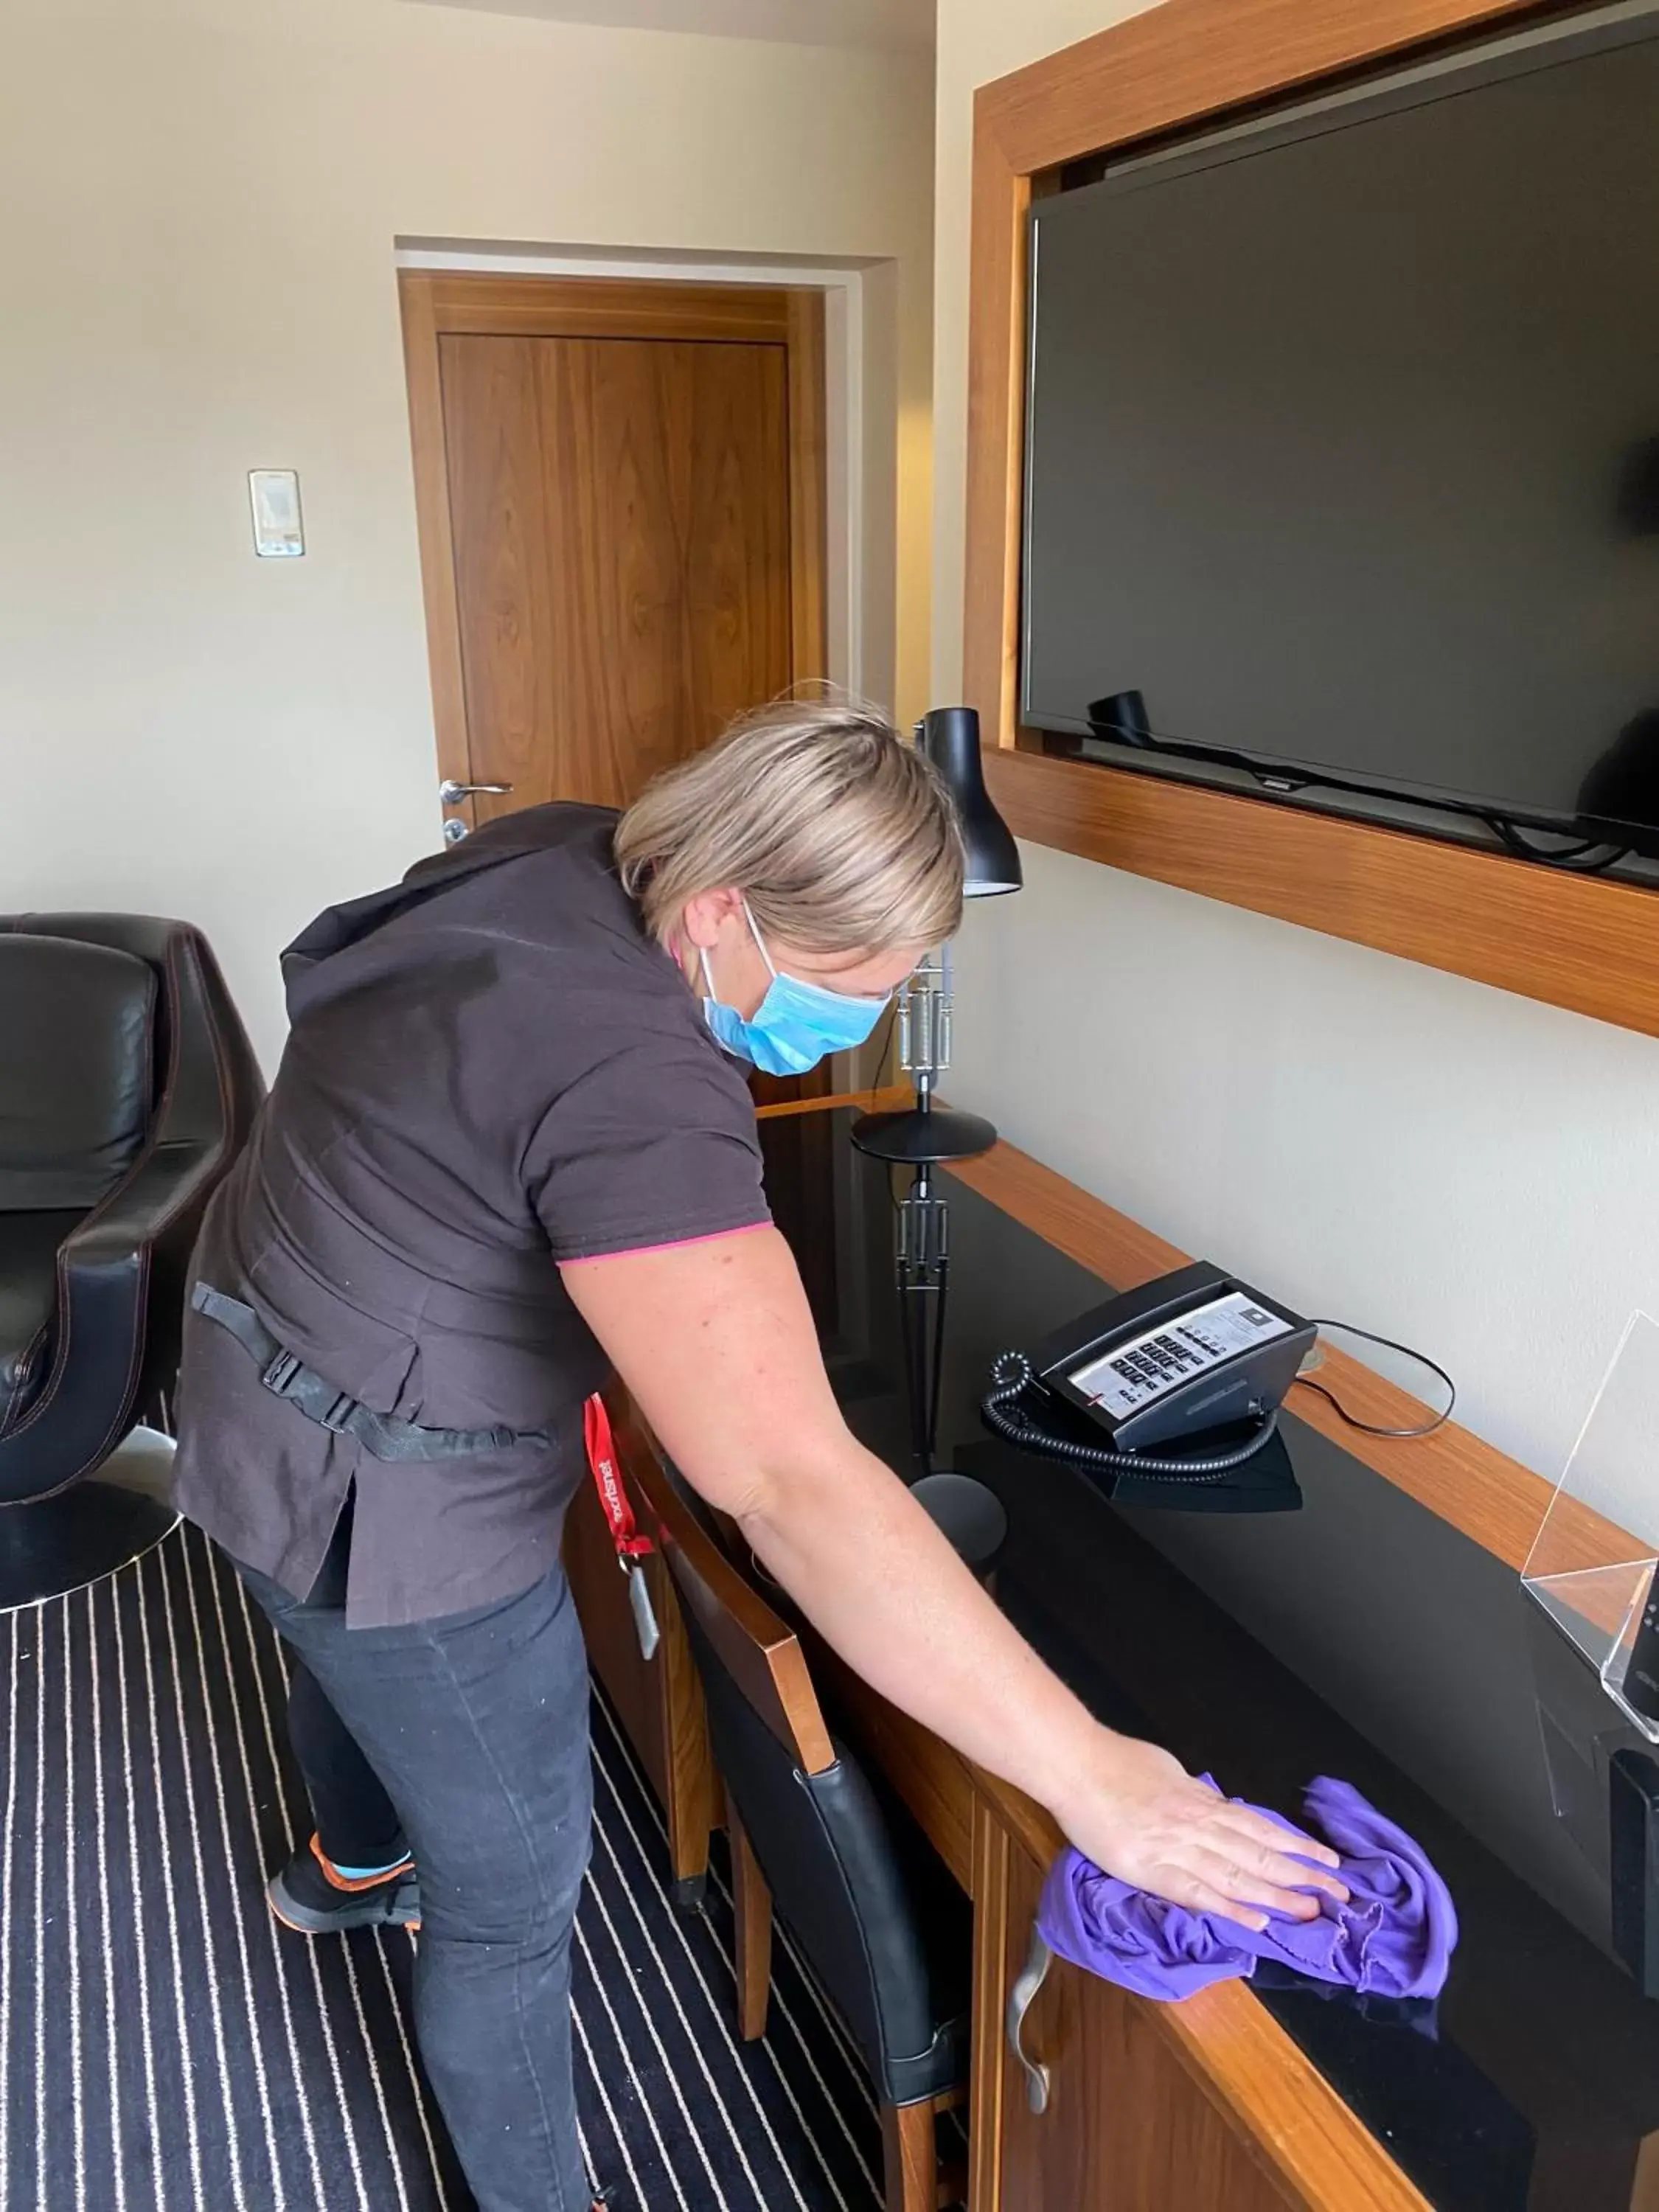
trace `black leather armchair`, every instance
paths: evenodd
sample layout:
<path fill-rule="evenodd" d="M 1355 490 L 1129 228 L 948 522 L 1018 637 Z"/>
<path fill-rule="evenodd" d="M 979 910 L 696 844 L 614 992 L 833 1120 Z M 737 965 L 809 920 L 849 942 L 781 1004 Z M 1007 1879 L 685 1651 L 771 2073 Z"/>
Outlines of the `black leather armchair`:
<path fill-rule="evenodd" d="M 175 1517 L 152 1488 L 91 1480 L 137 1423 L 162 1408 L 178 1370 L 187 1264 L 205 1206 L 242 1144 L 264 1091 L 256 1060 L 210 949 L 195 929 L 145 915 L 58 915 L 0 917 L 0 1607 L 49 1595 L 112 1570 L 158 1539 Z"/>

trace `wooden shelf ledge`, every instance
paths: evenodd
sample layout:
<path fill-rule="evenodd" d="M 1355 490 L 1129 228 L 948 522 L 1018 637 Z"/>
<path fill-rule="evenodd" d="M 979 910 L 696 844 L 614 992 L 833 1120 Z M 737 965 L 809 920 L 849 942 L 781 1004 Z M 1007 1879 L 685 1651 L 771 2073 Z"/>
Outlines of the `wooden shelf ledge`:
<path fill-rule="evenodd" d="M 987 747 L 985 766 L 992 795 L 1017 836 L 1632 1030 L 1659 1036 L 1659 895 L 1644 888 L 1559 872 L 1414 835 L 1169 780 L 1018 750 Z"/>

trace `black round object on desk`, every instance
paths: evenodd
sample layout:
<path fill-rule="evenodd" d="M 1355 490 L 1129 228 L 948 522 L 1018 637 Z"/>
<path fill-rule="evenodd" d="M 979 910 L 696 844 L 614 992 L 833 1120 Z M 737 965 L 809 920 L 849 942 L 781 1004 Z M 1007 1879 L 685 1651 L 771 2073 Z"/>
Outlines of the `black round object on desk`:
<path fill-rule="evenodd" d="M 919 1105 L 915 1107 L 861 1115 L 853 1124 L 850 1134 L 853 1146 L 867 1155 L 894 1163 L 917 1165 L 975 1157 L 989 1150 L 998 1139 L 994 1125 L 985 1118 L 960 1109 Z"/>
<path fill-rule="evenodd" d="M 922 1478 L 911 1486 L 911 1492 L 963 1561 L 978 1575 L 988 1574 L 994 1565 L 1007 1535 L 1007 1516 L 1002 1504 L 987 1486 L 969 1477 L 942 1471 Z"/>

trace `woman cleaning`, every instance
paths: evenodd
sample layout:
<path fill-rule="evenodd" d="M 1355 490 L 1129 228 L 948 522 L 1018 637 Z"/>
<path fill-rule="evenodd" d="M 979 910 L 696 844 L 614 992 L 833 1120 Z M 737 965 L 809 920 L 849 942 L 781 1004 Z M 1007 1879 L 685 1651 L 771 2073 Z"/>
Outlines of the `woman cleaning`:
<path fill-rule="evenodd" d="M 1039 1800 L 1089 1859 L 1142 1888 L 1260 1927 L 1268 1910 L 1309 1918 L 1339 1881 L 1285 1854 L 1283 1832 L 1187 1776 L 1166 1753 L 1097 1724 L 1007 1624 L 900 1481 L 850 1436 L 831 1394 L 793 1256 L 769 1220 L 745 1062 L 790 1073 L 863 1041 L 921 955 L 957 927 L 963 861 L 951 799 L 927 763 L 874 714 L 832 704 L 769 707 L 655 783 L 625 815 L 559 804 L 507 817 L 412 871 L 402 885 L 325 913 L 284 956 L 292 1034 L 251 1146 L 216 1199 L 199 1249 L 181 1393 L 178 1502 L 230 1555 L 295 1656 L 289 1728 L 313 1802 L 316 1836 L 270 1883 L 273 1911 L 306 1932 L 420 1917 L 416 2022 L 426 2067 L 482 2212 L 589 2212 L 572 2094 L 569 2000 L 571 1928 L 589 1844 L 588 1678 L 558 1547 L 563 1510 L 585 1472 L 582 1404 L 614 1369 L 689 1484 L 738 1523 L 760 1560 L 854 1670 L 963 1754 Z"/>

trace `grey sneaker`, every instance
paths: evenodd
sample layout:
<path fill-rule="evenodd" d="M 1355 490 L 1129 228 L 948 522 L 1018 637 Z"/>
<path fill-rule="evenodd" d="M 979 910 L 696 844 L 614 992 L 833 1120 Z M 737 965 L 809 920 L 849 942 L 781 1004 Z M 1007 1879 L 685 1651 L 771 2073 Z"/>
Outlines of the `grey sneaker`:
<path fill-rule="evenodd" d="M 272 1912 L 282 1923 L 300 1933 L 317 1935 L 385 1924 L 419 1928 L 421 1910 L 418 1881 L 411 1857 L 380 1875 L 368 1879 L 349 1879 L 337 1873 L 314 1836 L 268 1881 L 267 1896 Z"/>

